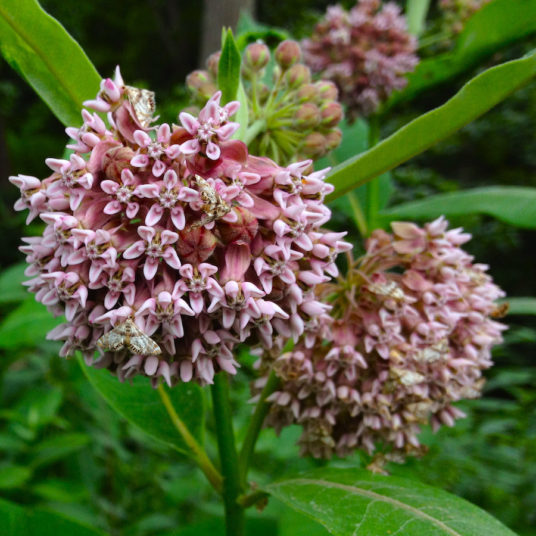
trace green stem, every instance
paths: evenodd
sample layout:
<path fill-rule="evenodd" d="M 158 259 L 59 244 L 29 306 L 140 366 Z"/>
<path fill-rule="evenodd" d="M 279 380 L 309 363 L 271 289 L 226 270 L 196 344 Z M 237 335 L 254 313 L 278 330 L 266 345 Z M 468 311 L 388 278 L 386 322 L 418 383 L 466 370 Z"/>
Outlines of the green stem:
<path fill-rule="evenodd" d="M 354 218 L 357 227 L 362 237 L 368 237 L 368 229 L 366 220 L 365 215 L 362 209 L 361 204 L 355 192 L 351 191 L 348 195 Z"/>
<path fill-rule="evenodd" d="M 209 481 L 216 491 L 221 492 L 222 488 L 222 476 L 214 466 L 206 453 L 202 447 L 192 435 L 177 413 L 170 399 L 168 394 L 162 384 L 159 384 L 157 390 L 165 408 L 173 424 L 191 451 L 194 459 Z"/>
<path fill-rule="evenodd" d="M 223 488 L 222 492 L 225 510 L 226 526 L 226 536 L 244 536 L 244 508 L 236 501 L 242 492 L 237 450 L 236 451 L 229 394 L 229 384 L 228 375 L 224 372 L 220 372 L 215 377 L 211 389 L 218 447 L 223 478 Z"/>
<path fill-rule="evenodd" d="M 376 178 L 367 184 L 367 223 L 368 231 L 371 231 L 375 229 L 377 221 L 377 217 L 380 206 L 380 189 L 379 178 Z M 379 119 L 377 115 L 372 115 L 369 120 L 369 128 L 368 143 L 369 149 L 376 145 L 378 143 L 380 136 L 380 130 Z"/>
<path fill-rule="evenodd" d="M 408 25 L 408 29 L 411 34 L 418 36 L 423 32 L 426 18 L 430 5 L 430 0 L 408 0 L 407 5 L 406 14 Z"/>
<path fill-rule="evenodd" d="M 244 135 L 244 139 L 243 140 L 245 144 L 249 146 L 249 145 L 260 133 L 265 131 L 267 126 L 265 119 L 258 119 L 251 124 L 247 129 Z"/>
<path fill-rule="evenodd" d="M 247 494 L 244 494 L 238 497 L 238 503 L 244 508 L 248 508 L 258 503 L 259 501 L 266 500 L 269 495 L 265 491 L 259 490 L 255 490 Z"/>
<path fill-rule="evenodd" d="M 266 417 L 270 408 L 270 404 L 265 401 L 278 387 L 280 382 L 273 369 L 268 378 L 267 382 L 262 391 L 258 402 L 248 426 L 244 440 L 240 451 L 239 464 L 240 473 L 242 478 L 242 482 L 245 484 L 250 461 L 256 443 Z"/>

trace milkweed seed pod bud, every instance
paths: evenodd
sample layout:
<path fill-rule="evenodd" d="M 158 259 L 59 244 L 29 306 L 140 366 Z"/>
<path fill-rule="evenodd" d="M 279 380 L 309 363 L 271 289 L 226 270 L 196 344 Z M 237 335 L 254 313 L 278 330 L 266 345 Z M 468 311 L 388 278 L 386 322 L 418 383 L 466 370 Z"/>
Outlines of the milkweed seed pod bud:
<path fill-rule="evenodd" d="M 357 116 L 367 116 L 375 112 L 393 91 L 403 88 L 407 82 L 404 74 L 412 71 L 419 61 L 415 54 L 417 43 L 416 38 L 408 33 L 405 19 L 396 4 L 392 3 L 381 4 L 380 0 L 358 0 L 357 4 L 348 12 L 338 5 L 329 7 L 324 18 L 317 24 L 311 36 L 303 41 L 304 61 L 312 70 L 323 78 L 334 82 L 339 89 L 341 101 L 347 106 L 349 117 L 354 120 Z"/>
<path fill-rule="evenodd" d="M 335 258 L 351 246 L 322 228 L 331 215 L 323 199 L 333 188 L 324 182 L 325 171 L 310 173 L 310 160 L 282 167 L 270 159 L 251 155 L 242 142 L 230 139 L 239 125 L 230 120 L 240 106 L 236 101 L 220 106 L 220 92 L 214 93 L 196 117 L 184 111 L 180 115 L 181 126 L 154 125 L 154 93 L 125 85 L 118 70 L 114 79 L 103 80 L 97 99 L 84 103 L 88 108 L 107 114 L 107 121 L 87 110 L 82 110 L 83 127 L 67 129 L 73 154 L 67 160 L 50 158 L 45 161 L 53 173 L 43 180 L 24 175 L 9 178 L 22 191 L 15 210 L 29 209 L 28 222 L 38 217 L 46 224 L 42 235 L 26 238 L 21 249 L 27 256 L 28 289 L 55 315 L 65 315 L 67 321 L 48 334 L 50 339 L 63 341 L 62 357 L 81 350 L 88 365 L 107 368 L 123 380 L 138 375 L 150 376 L 156 384 L 161 376 L 169 385 L 193 380 L 202 384 L 211 383 L 217 370 L 236 373 L 235 346 L 243 341 L 269 350 L 276 340 L 298 339 L 309 324 L 327 308 L 316 299 L 314 288 L 336 274 Z"/>
<path fill-rule="evenodd" d="M 302 454 L 318 457 L 343 456 L 355 449 L 363 449 L 371 454 L 379 449 L 392 458 L 422 454 L 418 436 L 421 426 L 430 423 L 435 430 L 442 424 L 450 426 L 464 414 L 452 404 L 462 399 L 479 397 L 483 383 L 482 371 L 492 365 L 490 349 L 500 341 L 505 326 L 495 320 L 498 310 L 495 300 L 505 295 L 493 282 L 484 265 L 478 264 L 460 246 L 471 238 L 459 229 L 447 230 L 447 222 L 441 218 L 421 228 L 411 223 L 392 223 L 393 234 L 376 230 L 367 242 L 365 255 L 351 266 L 347 276 L 317 288 L 320 301 L 328 296 L 333 307 L 329 313 L 318 317 L 314 331 L 305 331 L 300 341 L 291 352 L 265 357 L 260 370 L 272 367 L 282 382 L 280 389 L 268 398 L 272 405 L 268 421 L 277 431 L 290 424 L 300 424 L 304 428 L 300 442 Z"/>
<path fill-rule="evenodd" d="M 299 44 L 294 41 L 283 41 L 274 54 L 278 63 L 274 66 L 270 66 L 270 49 L 264 44 L 259 42 L 248 45 L 244 52 L 242 60 L 242 81 L 248 104 L 248 126 L 257 125 L 258 129 L 248 141 L 249 149 L 256 155 L 269 157 L 281 164 L 287 164 L 307 158 L 317 159 L 338 146 L 339 134 L 332 134 L 343 117 L 342 109 L 337 101 L 338 91 L 334 83 L 327 80 L 321 80 L 311 84 L 311 70 L 304 64 L 300 62 L 301 52 Z M 200 107 L 205 105 L 207 101 L 206 92 L 217 87 L 217 53 L 209 58 L 206 71 L 196 71 L 187 77 L 187 82 L 194 104 Z M 330 139 L 330 143 L 319 143 L 320 139 Z M 271 80 L 270 85 L 265 84 L 265 80 Z M 267 68 L 274 69 L 266 74 Z"/>

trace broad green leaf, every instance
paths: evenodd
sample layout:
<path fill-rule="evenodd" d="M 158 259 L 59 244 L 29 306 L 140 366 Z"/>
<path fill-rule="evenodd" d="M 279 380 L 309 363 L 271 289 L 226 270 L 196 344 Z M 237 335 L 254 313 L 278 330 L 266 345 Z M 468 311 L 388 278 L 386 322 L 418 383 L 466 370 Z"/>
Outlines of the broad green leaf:
<path fill-rule="evenodd" d="M 442 54 L 420 62 L 415 71 L 408 76 L 408 86 L 401 92 L 395 93 L 387 104 L 387 108 L 399 102 L 413 99 L 420 93 L 446 82 L 476 66 L 483 60 L 502 48 L 536 33 L 536 0 L 495 0 L 484 6 L 468 20 L 462 32 L 457 38 L 454 50 Z"/>
<path fill-rule="evenodd" d="M 28 298 L 28 292 L 26 288 L 22 286 L 22 282 L 28 279 L 24 274 L 24 272 L 26 265 L 21 263 L 10 267 L 2 271 L 0 275 L 0 304 L 20 302 Z"/>
<path fill-rule="evenodd" d="M 0 529 L 2 534 L 13 536 L 94 536 L 100 535 L 104 536 L 104 534 L 98 530 L 81 524 L 54 513 L 32 508 L 23 508 L 16 504 L 0 499 Z"/>
<path fill-rule="evenodd" d="M 29 480 L 32 475 L 32 470 L 27 467 L 16 465 L 7 465 L 0 468 L 0 489 L 11 489 L 19 487 Z"/>
<path fill-rule="evenodd" d="M 525 57 L 498 65 L 485 71 L 471 80 L 452 98 L 443 105 L 417 118 L 363 154 L 354 157 L 335 167 L 327 178 L 335 186 L 335 192 L 330 195 L 330 200 L 339 197 L 348 191 L 392 169 L 447 137 L 489 110 L 536 75 L 536 51 Z"/>
<path fill-rule="evenodd" d="M 468 214 L 486 214 L 504 222 L 521 228 L 536 229 L 536 188 L 524 187 L 492 186 L 436 195 L 420 200 L 402 204 L 385 210 L 381 214 L 382 220 L 387 221 L 411 219 L 412 220 L 431 220 L 443 215 L 448 218 L 462 216 Z"/>
<path fill-rule="evenodd" d="M 388 535 L 411 536 L 514 536 L 513 532 L 482 510 L 462 499 L 443 491 L 412 480 L 375 475 L 365 470 L 329 468 L 321 468 L 296 477 L 276 482 L 265 487 L 266 491 L 289 506 L 305 514 L 324 526 L 334 536 L 384 536 Z"/>
<path fill-rule="evenodd" d="M 0 5 L 0 49 L 7 62 L 24 77 L 62 123 L 66 125 L 77 125 L 81 123 L 80 113 L 83 101 L 94 97 L 99 90 L 100 76 L 84 52 L 74 39 L 69 35 L 60 23 L 45 12 L 36 0 L 1 0 Z"/>
<path fill-rule="evenodd" d="M 179 433 L 173 425 L 156 389 L 152 387 L 148 378 L 142 377 L 136 377 L 130 382 L 121 383 L 116 377 L 106 370 L 100 370 L 86 366 L 80 359 L 80 365 L 92 385 L 115 410 L 130 422 L 138 427 L 150 436 L 182 452 L 190 453 Z M 204 401 L 201 389 L 197 384 L 182 382 L 167 391 L 177 413 L 194 437 L 200 442 L 202 441 L 204 425 Z"/>
<path fill-rule="evenodd" d="M 222 105 L 236 99 L 240 81 L 240 74 L 241 56 L 235 41 L 231 30 L 229 29 L 225 35 L 218 67 L 218 86 L 222 93 Z"/>
<path fill-rule="evenodd" d="M 236 114 L 231 120 L 238 122 L 240 125 L 239 129 L 233 134 L 233 139 L 243 140 L 248 127 L 249 114 L 247 97 L 243 85 L 241 81 L 238 88 L 237 99 L 240 103 L 240 107 Z"/>
<path fill-rule="evenodd" d="M 45 340 L 47 333 L 60 323 L 61 319 L 55 318 L 47 311 L 46 307 L 41 304 L 36 302 L 33 296 L 30 296 L 16 309 L 9 314 L 0 325 L 0 349 L 11 350 L 36 346 Z"/>
<path fill-rule="evenodd" d="M 508 302 L 509 306 L 508 314 L 515 315 L 536 315 L 536 298 L 526 297 L 515 297 L 511 298 L 508 298 L 504 301 Z"/>

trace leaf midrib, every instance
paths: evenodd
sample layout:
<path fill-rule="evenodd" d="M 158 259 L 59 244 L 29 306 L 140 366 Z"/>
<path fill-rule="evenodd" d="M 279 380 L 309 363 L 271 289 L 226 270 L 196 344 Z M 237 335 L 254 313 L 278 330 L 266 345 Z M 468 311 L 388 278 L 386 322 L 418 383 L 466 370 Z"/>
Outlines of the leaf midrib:
<path fill-rule="evenodd" d="M 298 479 L 287 480 L 281 484 L 275 483 L 269 487 L 275 487 L 286 486 L 290 484 L 305 485 L 317 485 L 326 488 L 334 488 L 349 492 L 353 494 L 369 498 L 378 501 L 390 504 L 395 507 L 409 512 L 418 517 L 435 525 L 450 536 L 464 536 L 451 528 L 443 522 L 410 505 L 388 496 L 378 494 L 378 493 L 353 486 L 324 480 L 300 478 Z"/>

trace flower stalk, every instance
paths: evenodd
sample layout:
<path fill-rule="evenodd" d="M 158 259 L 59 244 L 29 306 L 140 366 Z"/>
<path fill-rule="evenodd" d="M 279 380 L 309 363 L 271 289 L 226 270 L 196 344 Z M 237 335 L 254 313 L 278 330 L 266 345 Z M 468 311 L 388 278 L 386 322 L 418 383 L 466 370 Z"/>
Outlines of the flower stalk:
<path fill-rule="evenodd" d="M 210 483 L 216 491 L 221 492 L 222 488 L 222 476 L 215 467 L 202 447 L 192 435 L 177 413 L 163 385 L 159 384 L 157 389 L 163 404 L 173 424 L 190 450 L 193 458 L 205 475 Z"/>
<path fill-rule="evenodd" d="M 242 492 L 242 488 L 237 451 L 235 443 L 229 394 L 229 380 L 226 373 L 222 372 L 214 376 L 214 383 L 211 387 L 216 432 L 221 468 L 223 478 L 222 495 L 224 503 L 227 536 L 242 536 L 244 532 L 244 508 L 236 501 Z"/>

